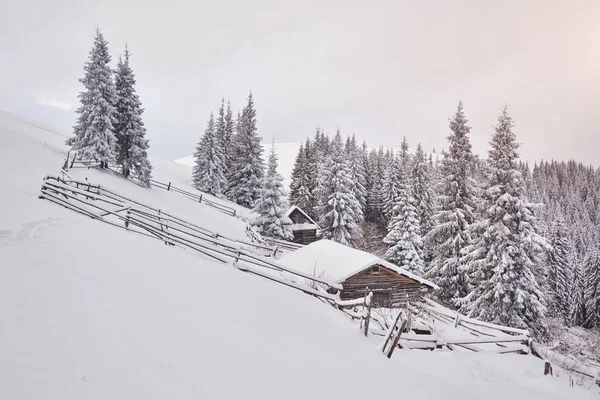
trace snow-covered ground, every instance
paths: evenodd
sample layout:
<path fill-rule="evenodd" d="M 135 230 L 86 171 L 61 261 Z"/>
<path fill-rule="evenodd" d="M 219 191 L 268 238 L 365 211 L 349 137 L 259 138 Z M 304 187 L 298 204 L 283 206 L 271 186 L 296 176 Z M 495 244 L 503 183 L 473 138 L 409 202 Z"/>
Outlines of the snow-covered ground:
<path fill-rule="evenodd" d="M 472 399 L 596 399 L 598 389 L 570 388 L 566 380 L 543 376 L 543 362 L 532 356 L 398 350 L 390 361 L 377 351 L 381 337 L 365 338 L 345 315 L 303 293 L 241 272 L 230 265 L 216 264 L 193 253 L 89 219 L 38 197 L 43 176 L 58 173 L 66 154 L 65 137 L 33 126 L 1 112 L 0 119 L 0 399 L 367 399 L 371 398 Z M 98 170 L 76 169 L 69 171 L 76 179 L 100 183 L 132 198 L 187 218 L 194 223 L 233 237 L 245 238 L 244 222 L 162 189 L 143 189 L 129 181 Z M 152 159 L 156 178 L 185 187 L 191 169 L 173 162 Z"/>

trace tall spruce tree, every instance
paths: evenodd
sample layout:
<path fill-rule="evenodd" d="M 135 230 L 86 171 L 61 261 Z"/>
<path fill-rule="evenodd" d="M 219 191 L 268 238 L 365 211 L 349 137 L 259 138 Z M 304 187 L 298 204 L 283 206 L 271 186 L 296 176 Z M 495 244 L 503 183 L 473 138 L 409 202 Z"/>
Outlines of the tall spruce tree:
<path fill-rule="evenodd" d="M 470 176 L 471 166 L 473 159 L 469 137 L 470 127 L 464 113 L 462 102 L 460 102 L 454 117 L 450 122 L 449 149 L 442 160 L 439 193 L 435 200 L 438 207 L 437 213 L 433 217 L 433 228 L 426 236 L 427 248 L 435 249 L 425 275 L 440 287 L 438 294 L 439 299 L 446 302 L 452 302 L 468 293 L 467 279 L 465 274 L 459 271 L 464 250 L 471 242 L 469 227 L 474 221 L 473 182 Z"/>
<path fill-rule="evenodd" d="M 278 161 L 274 146 L 273 144 L 269 157 L 267 175 L 264 177 L 260 196 L 254 205 L 253 210 L 257 215 L 252 221 L 252 223 L 262 235 L 285 240 L 293 240 L 292 221 L 286 214 L 288 207 L 285 197 L 285 192 L 283 186 L 283 178 L 277 172 Z"/>
<path fill-rule="evenodd" d="M 310 163 L 310 143 L 308 140 L 305 144 L 301 144 L 297 155 L 292 173 L 290 187 L 290 203 L 300 208 L 307 213 L 312 214 L 314 206 L 314 202 L 312 182 L 312 173 L 311 171 L 313 167 Z"/>
<path fill-rule="evenodd" d="M 383 147 L 380 147 L 378 151 L 372 150 L 369 154 L 369 158 L 371 166 L 371 182 L 367 197 L 367 202 L 365 216 L 367 221 L 376 225 L 381 230 L 385 231 L 386 227 L 385 204 L 384 177 L 385 179 L 385 163 Z"/>
<path fill-rule="evenodd" d="M 358 147 L 356 140 L 355 135 L 347 137 L 346 146 L 346 152 L 352 173 L 352 180 L 354 184 L 353 192 L 358 200 L 362 210 L 364 211 L 366 204 L 367 198 L 365 170 L 361 154 L 362 154 Z"/>
<path fill-rule="evenodd" d="M 234 155 L 230 169 L 230 173 L 228 193 L 228 197 L 235 202 L 240 205 L 251 208 L 256 200 L 261 196 L 261 185 L 264 174 L 264 162 L 262 157 L 263 149 L 261 142 L 261 138 L 257 135 L 256 120 L 256 113 L 252 93 L 249 94 L 247 104 L 244 108 L 238 121 L 238 131 L 233 142 L 233 146 L 235 146 Z"/>
<path fill-rule="evenodd" d="M 99 162 L 102 168 L 115 161 L 116 151 L 116 140 L 114 132 L 116 93 L 112 70 L 109 65 L 111 60 L 108 47 L 108 43 L 104 38 L 101 32 L 97 29 L 93 46 L 89 54 L 89 59 L 84 66 L 84 77 L 79 81 L 84 85 L 84 89 L 79 95 L 81 105 L 77 110 L 78 118 L 74 130 L 74 136 L 65 142 L 77 151 L 79 159 L 95 160 Z"/>
<path fill-rule="evenodd" d="M 595 328 L 600 327 L 600 252 L 597 248 L 589 252 L 584 260 L 583 267 L 583 277 L 584 299 L 586 314 L 583 322 L 583 326 L 589 328 Z"/>
<path fill-rule="evenodd" d="M 402 163 L 399 157 L 395 156 L 396 155 L 389 149 L 385 156 L 385 162 L 384 160 L 385 170 L 382 186 L 383 192 L 383 213 L 385 217 L 385 224 L 387 225 L 391 219 L 395 216 L 395 211 L 394 207 L 398 200 L 402 184 L 403 176 Z"/>
<path fill-rule="evenodd" d="M 585 298 L 584 275 L 581 260 L 575 260 L 570 290 L 570 321 L 572 325 L 583 325 L 587 319 L 586 305 Z"/>
<path fill-rule="evenodd" d="M 423 238 L 432 228 L 432 217 L 434 212 L 434 208 L 432 188 L 432 184 L 429 165 L 420 143 L 419 143 L 414 155 L 412 165 L 412 184 L 416 210 L 420 226 L 420 233 Z"/>
<path fill-rule="evenodd" d="M 401 267 L 418 276 L 423 276 L 424 266 L 423 245 L 415 201 L 407 174 L 405 173 L 400 187 L 398 199 L 395 205 L 394 216 L 390 221 L 388 228 L 388 234 L 383 240 L 389 247 L 385 255 L 387 260 Z"/>
<path fill-rule="evenodd" d="M 236 124 L 234 120 L 231 105 L 229 101 L 227 103 L 227 108 L 224 119 L 225 123 L 225 126 L 223 134 L 222 143 L 223 150 L 227 176 L 229 176 L 231 167 L 233 163 L 234 153 L 234 149 L 233 140 L 236 128 Z"/>
<path fill-rule="evenodd" d="M 192 174 L 194 186 L 199 190 L 220 197 L 227 186 L 227 182 L 225 174 L 225 166 L 223 160 L 222 148 L 217 133 L 213 114 L 211 112 L 205 132 L 197 146 L 194 154 L 195 164 Z"/>
<path fill-rule="evenodd" d="M 331 143 L 331 148 L 322 168 L 319 170 L 318 185 L 315 191 L 317 195 L 318 203 L 316 209 L 322 231 L 323 237 L 351 247 L 356 247 L 361 237 L 360 222 L 363 218 L 360 204 L 354 193 L 351 168 L 347 160 L 339 130 Z"/>
<path fill-rule="evenodd" d="M 116 162 L 120 165 L 124 176 L 128 177 L 132 171 L 142 186 L 150 187 L 150 183 L 152 167 L 148 159 L 147 151 L 150 145 L 146 137 L 146 130 L 142 118 L 143 108 L 135 89 L 136 79 L 130 64 L 130 53 L 126 46 L 123 59 L 120 57 L 115 74 L 116 100 L 116 107 L 114 128 L 117 144 Z"/>
<path fill-rule="evenodd" d="M 461 309 L 473 317 L 494 323 L 521 328 L 527 328 L 538 334 L 545 332 L 544 320 L 545 314 L 544 298 L 533 272 L 537 265 L 541 262 L 540 257 L 547 246 L 545 239 L 538 234 L 539 230 L 534 212 L 534 205 L 527 200 L 524 193 L 525 185 L 518 167 L 518 145 L 515 134 L 512 132 L 513 122 L 505 107 L 499 118 L 491 143 L 489 154 L 489 173 L 483 194 L 482 219 L 473 226 L 478 233 L 466 257 L 467 263 L 465 267 L 471 278 L 472 291 L 459 301 Z"/>
<path fill-rule="evenodd" d="M 549 287 L 548 302 L 549 313 L 554 316 L 561 318 L 566 323 L 569 319 L 570 288 L 569 288 L 571 276 L 570 275 L 573 257 L 570 237 L 562 218 L 558 218 L 548 235 L 551 248 L 548 254 L 548 283 Z"/>

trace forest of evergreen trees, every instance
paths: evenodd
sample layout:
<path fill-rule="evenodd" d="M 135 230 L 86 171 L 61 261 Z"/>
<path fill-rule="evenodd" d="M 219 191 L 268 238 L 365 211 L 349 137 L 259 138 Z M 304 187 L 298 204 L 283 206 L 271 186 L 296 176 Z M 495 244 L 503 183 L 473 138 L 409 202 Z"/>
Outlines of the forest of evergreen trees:
<path fill-rule="evenodd" d="M 545 332 L 545 316 L 554 317 L 569 325 L 578 325 L 591 328 L 599 326 L 600 242 L 600 170 L 573 162 L 541 162 L 532 168 L 519 161 L 518 144 L 513 129 L 514 124 L 506 108 L 499 114 L 486 159 L 472 155 L 469 137 L 470 129 L 463 107 L 460 103 L 450 122 L 447 151 L 426 154 L 419 143 L 411 152 L 405 138 L 401 143 L 400 150 L 369 148 L 365 142 L 360 147 L 352 135 L 343 140 L 339 131 L 331 139 L 320 129 L 302 145 L 296 158 L 290 190 L 290 202 L 306 211 L 322 225 L 324 237 L 376 253 L 414 273 L 429 278 L 441 287 L 437 298 L 465 313 L 484 320 L 512 326 L 528 327 L 539 334 Z"/>

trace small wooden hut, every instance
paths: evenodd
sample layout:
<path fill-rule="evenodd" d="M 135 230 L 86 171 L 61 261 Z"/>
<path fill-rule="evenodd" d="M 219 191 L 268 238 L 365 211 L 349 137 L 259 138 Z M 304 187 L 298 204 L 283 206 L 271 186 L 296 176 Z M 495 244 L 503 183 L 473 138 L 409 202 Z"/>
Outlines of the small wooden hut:
<path fill-rule="evenodd" d="M 340 296 L 343 301 L 363 297 L 367 289 L 374 294 L 374 307 L 403 307 L 407 301 L 413 303 L 422 301 L 423 297 L 430 291 L 438 287 L 434 284 L 374 255 L 327 240 L 320 240 L 297 250 L 284 255 L 279 261 L 291 269 L 301 272 L 321 277 L 334 283 L 340 283 L 343 287 Z"/>
<path fill-rule="evenodd" d="M 292 220 L 292 229 L 294 236 L 294 242 L 305 245 L 315 242 L 317 239 L 317 230 L 320 229 L 317 223 L 313 221 L 307 213 L 297 206 L 293 206 L 287 211 L 286 215 Z"/>

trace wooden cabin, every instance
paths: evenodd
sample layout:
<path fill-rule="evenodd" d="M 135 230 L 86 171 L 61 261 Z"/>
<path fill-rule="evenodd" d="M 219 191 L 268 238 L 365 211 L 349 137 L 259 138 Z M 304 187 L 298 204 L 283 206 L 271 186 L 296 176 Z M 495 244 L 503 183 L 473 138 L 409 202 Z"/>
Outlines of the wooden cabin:
<path fill-rule="evenodd" d="M 284 255 L 279 261 L 291 269 L 323 278 L 334 283 L 340 283 L 343 287 L 340 296 L 342 300 L 349 300 L 364 297 L 367 290 L 374 293 L 374 307 L 403 307 L 408 302 L 414 303 L 420 302 L 427 293 L 438 287 L 434 284 L 374 255 L 327 240 L 320 240 L 297 250 Z"/>
<path fill-rule="evenodd" d="M 317 223 L 313 221 L 307 213 L 297 206 L 293 206 L 287 211 L 286 215 L 292 220 L 292 229 L 294 237 L 294 243 L 297 243 L 307 245 L 316 241 L 317 239 L 317 230 L 320 229 Z"/>

